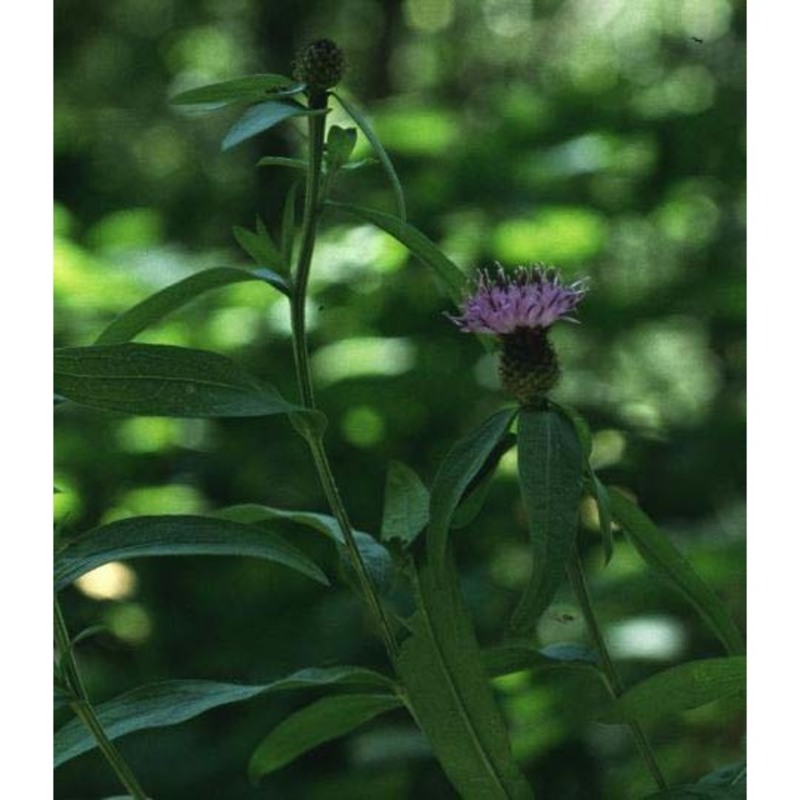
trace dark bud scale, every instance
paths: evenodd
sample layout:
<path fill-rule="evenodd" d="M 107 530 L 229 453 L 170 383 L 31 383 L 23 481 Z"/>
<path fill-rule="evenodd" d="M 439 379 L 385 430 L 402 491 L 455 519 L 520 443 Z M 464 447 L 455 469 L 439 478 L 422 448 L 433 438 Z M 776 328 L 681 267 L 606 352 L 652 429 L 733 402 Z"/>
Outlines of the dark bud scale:
<path fill-rule="evenodd" d="M 533 328 L 519 327 L 509 334 L 501 335 L 500 339 L 502 348 L 499 372 L 503 387 L 524 406 L 535 406 L 542 403 L 546 394 L 559 382 L 560 370 L 557 355 L 548 337 L 548 330 L 540 327 Z"/>
<path fill-rule="evenodd" d="M 345 67 L 344 54 L 335 43 L 328 39 L 321 39 L 310 44 L 297 55 L 293 67 L 293 77 L 297 80 L 306 84 L 313 91 L 319 91 L 326 90 L 335 86 L 339 83 L 343 75 Z"/>

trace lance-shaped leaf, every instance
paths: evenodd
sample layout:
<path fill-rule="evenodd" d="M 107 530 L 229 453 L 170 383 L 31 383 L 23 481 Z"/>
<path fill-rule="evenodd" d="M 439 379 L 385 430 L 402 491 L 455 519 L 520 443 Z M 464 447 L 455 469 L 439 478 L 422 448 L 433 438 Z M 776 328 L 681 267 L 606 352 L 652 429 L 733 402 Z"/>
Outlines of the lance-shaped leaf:
<path fill-rule="evenodd" d="M 308 160 L 288 157 L 267 156 L 261 158 L 256 165 L 260 167 L 265 166 L 281 166 L 294 169 L 305 170 L 308 168 Z"/>
<path fill-rule="evenodd" d="M 553 644 L 540 649 L 531 644 L 519 644 L 501 645 L 489 648 L 482 652 L 482 662 L 489 676 L 496 677 L 525 670 L 538 671 L 564 668 L 591 672 L 596 675 L 599 681 L 605 681 L 596 653 L 584 646 L 576 643 L 565 643 Z"/>
<path fill-rule="evenodd" d="M 402 706 L 400 699 L 395 695 L 357 694 L 343 694 L 324 698 L 298 711 L 279 724 L 258 746 L 251 757 L 248 768 L 248 774 L 252 783 L 257 783 L 262 777 L 283 767 L 305 753 L 324 743 L 343 736 L 377 716 Z"/>
<path fill-rule="evenodd" d="M 147 416 L 188 417 L 234 417 L 282 414 L 303 414 L 322 424 L 322 414 L 302 409 L 287 402 L 272 386 L 259 382 L 227 357 L 211 352 L 171 346 L 128 343 L 124 344 L 58 349 L 54 355 L 55 383 L 58 391 L 72 401 L 103 410 Z"/>
<path fill-rule="evenodd" d="M 457 306 L 463 301 L 466 278 L 462 272 L 430 239 L 413 226 L 394 216 L 370 209 L 352 205 L 328 201 L 327 206 L 351 214 L 384 230 L 406 247 L 426 266 L 430 268 L 443 283 L 450 297 Z"/>
<path fill-rule="evenodd" d="M 566 565 L 574 550 L 583 477 L 583 452 L 572 424 L 559 411 L 523 409 L 520 413 L 517 436 L 519 476 L 523 502 L 528 520 L 530 548 L 532 558 L 531 575 L 512 619 L 512 632 L 521 635 L 529 634 L 534 629 L 542 612 L 547 608 L 564 579 Z"/>
<path fill-rule="evenodd" d="M 100 345 L 122 344 L 133 339 L 144 330 L 207 291 L 245 281 L 259 281 L 269 284 L 288 296 L 291 290 L 283 277 L 267 269 L 262 269 L 250 271 L 236 268 L 216 267 L 199 272 L 161 290 L 137 304 L 116 318 L 97 338 L 95 344 Z"/>
<path fill-rule="evenodd" d="M 410 622 L 412 633 L 402 644 L 397 667 L 413 715 L 429 739 L 436 756 L 460 797 L 469 800 L 527 800 L 534 795 L 513 759 L 504 722 L 494 699 L 481 662 L 481 654 L 469 619 L 464 608 L 452 562 L 434 571 L 429 566 L 423 567 L 415 584 L 417 609 Z"/>
<path fill-rule="evenodd" d="M 174 725 L 191 719 L 213 708 L 249 700 L 257 696 L 281 691 L 311 689 L 334 685 L 358 686 L 385 692 L 393 686 L 391 680 L 380 674 L 364 668 L 344 666 L 338 667 L 305 669 L 265 685 L 243 685 L 200 680 L 173 680 L 142 686 L 94 708 L 108 738 L 112 740 L 136 731 Z M 97 747 L 95 739 L 79 719 L 73 719 L 57 731 L 55 738 L 55 767 Z"/>
<path fill-rule="evenodd" d="M 333 516 L 312 512 L 287 510 L 256 504 L 242 504 L 215 511 L 216 516 L 246 524 L 279 519 L 289 521 L 308 527 L 321 533 L 341 548 L 345 548 L 345 538 L 338 523 Z M 368 533 L 355 530 L 354 536 L 359 552 L 370 575 L 380 591 L 387 591 L 391 584 L 393 575 L 393 563 L 389 552 Z"/>
<path fill-rule="evenodd" d="M 222 142 L 222 151 L 228 150 L 250 138 L 264 132 L 278 124 L 294 117 L 321 114 L 326 110 L 312 110 L 292 100 L 288 99 L 268 101 L 251 107 L 245 113 L 231 128 Z"/>
<path fill-rule="evenodd" d="M 84 574 L 108 562 L 141 557 L 203 555 L 249 556 L 280 563 L 324 584 L 328 582 L 321 570 L 303 553 L 273 533 L 229 520 L 191 515 L 161 515 L 136 517 L 116 521 L 93 529 L 77 537 L 56 553 L 54 561 L 54 579 L 56 592 Z"/>
<path fill-rule="evenodd" d="M 300 93 L 304 88 L 304 84 L 294 81 L 288 77 L 276 74 L 256 74 L 229 80 L 196 88 L 180 93 L 172 98 L 170 102 L 176 105 L 214 104 L 225 105 L 240 102 L 254 102 L 265 99 L 269 96 L 289 96 Z"/>
<path fill-rule="evenodd" d="M 427 532 L 428 552 L 434 566 L 444 564 L 449 532 L 455 512 L 466 490 L 480 472 L 489 457 L 506 434 L 517 412 L 517 408 L 507 408 L 497 412 L 484 421 L 479 427 L 457 442 L 445 457 L 433 482 L 430 501 L 430 521 Z"/>
<path fill-rule="evenodd" d="M 610 562 L 613 556 L 614 542 L 612 523 L 611 507 L 607 489 L 594 472 L 592 468 L 588 466 L 588 474 L 586 483 L 589 493 L 594 499 L 597 507 L 598 519 L 603 546 L 604 556 L 606 565 Z"/>
<path fill-rule="evenodd" d="M 406 218 L 406 207 L 401 183 L 387 152 L 371 127 L 365 115 L 353 104 L 342 97 L 337 93 L 332 92 L 347 113 L 359 127 L 373 148 L 389 179 L 393 190 L 400 220 L 404 222 Z"/>
<path fill-rule="evenodd" d="M 234 237 L 243 250 L 250 256 L 257 265 L 261 266 L 272 267 L 283 270 L 287 269 L 287 265 L 280 250 L 269 235 L 261 219 L 257 217 L 257 230 L 254 232 L 239 226 L 233 228 Z"/>
<path fill-rule="evenodd" d="M 655 674 L 629 689 L 617 699 L 614 711 L 614 720 L 633 720 L 646 723 L 657 721 L 669 716 L 721 699 L 735 699 L 744 704 L 746 689 L 746 657 L 742 656 L 707 659 L 683 663 Z"/>
<path fill-rule="evenodd" d="M 741 634 L 717 595 L 696 572 L 689 561 L 637 505 L 613 487 L 608 491 L 612 516 L 625 531 L 642 558 L 659 575 L 678 590 L 695 608 L 731 655 L 744 655 L 745 647 Z"/>
<path fill-rule="evenodd" d="M 398 540 L 405 546 L 409 546 L 428 523 L 430 494 L 414 470 L 399 461 L 390 461 L 387 474 L 381 532 L 381 539 L 385 541 Z"/>

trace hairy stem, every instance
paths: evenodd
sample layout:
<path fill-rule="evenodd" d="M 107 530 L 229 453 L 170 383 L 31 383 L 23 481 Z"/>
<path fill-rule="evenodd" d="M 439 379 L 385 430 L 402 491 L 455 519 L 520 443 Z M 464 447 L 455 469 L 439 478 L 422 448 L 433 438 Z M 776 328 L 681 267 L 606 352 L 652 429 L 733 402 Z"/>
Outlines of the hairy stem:
<path fill-rule="evenodd" d="M 625 688 L 608 650 L 601 630 L 592 606 L 584 573 L 577 550 L 567 565 L 567 573 L 589 631 L 589 635 L 598 654 L 612 695 L 616 698 L 624 694 Z M 652 777 L 659 789 L 667 789 L 668 785 L 658 764 L 651 746 L 641 726 L 634 720 L 628 724 L 638 750 Z"/>
<path fill-rule="evenodd" d="M 148 800 L 147 796 L 139 784 L 133 772 L 116 747 L 106 734 L 89 700 L 73 654 L 68 633 L 60 605 L 56 597 L 54 604 L 55 637 L 64 677 L 71 695 L 70 706 L 94 736 L 99 748 L 122 784 L 135 800 Z"/>

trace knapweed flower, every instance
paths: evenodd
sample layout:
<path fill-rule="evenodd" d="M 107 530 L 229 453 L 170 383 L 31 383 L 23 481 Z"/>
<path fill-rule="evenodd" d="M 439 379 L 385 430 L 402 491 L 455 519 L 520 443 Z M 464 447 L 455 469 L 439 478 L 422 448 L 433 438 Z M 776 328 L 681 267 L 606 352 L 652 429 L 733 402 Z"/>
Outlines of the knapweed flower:
<path fill-rule="evenodd" d="M 538 265 L 533 267 L 519 267 L 509 276 L 500 266 L 494 274 L 486 270 L 479 272 L 473 292 L 465 299 L 460 316 L 447 315 L 463 332 L 493 334 L 500 338 L 501 349 L 500 376 L 504 387 L 524 405 L 537 404 L 556 385 L 560 374 L 557 356 L 548 337 L 548 328 L 561 319 L 575 321 L 571 314 L 586 294 L 586 281 L 563 284 L 556 270 Z"/>

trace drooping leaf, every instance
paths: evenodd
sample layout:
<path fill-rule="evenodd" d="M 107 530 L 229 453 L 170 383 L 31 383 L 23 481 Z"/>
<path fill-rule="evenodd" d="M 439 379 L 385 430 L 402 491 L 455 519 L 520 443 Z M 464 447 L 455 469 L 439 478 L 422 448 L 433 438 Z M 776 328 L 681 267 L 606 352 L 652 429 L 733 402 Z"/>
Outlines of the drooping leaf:
<path fill-rule="evenodd" d="M 72 540 L 56 553 L 54 561 L 54 579 L 56 592 L 87 572 L 112 561 L 143 557 L 191 555 L 219 555 L 256 557 L 285 565 L 323 584 L 328 583 L 323 573 L 306 555 L 273 533 L 229 520 L 193 515 L 160 515 L 128 518 L 97 527 Z"/>
<path fill-rule="evenodd" d="M 312 512 L 287 510 L 256 504 L 244 504 L 225 508 L 215 512 L 215 516 L 247 524 L 251 524 L 269 520 L 280 519 L 290 521 L 310 528 L 323 534 L 340 548 L 345 548 L 345 538 L 335 518 L 328 515 Z M 354 536 L 359 552 L 370 575 L 379 591 L 387 591 L 391 585 L 394 568 L 390 553 L 368 533 L 355 530 Z"/>
<path fill-rule="evenodd" d="M 507 408 L 494 413 L 476 429 L 457 442 L 445 457 L 433 482 L 430 501 L 430 521 L 427 533 L 428 553 L 434 565 L 443 565 L 447 548 L 448 535 L 456 508 L 473 479 L 477 476 L 491 454 L 507 432 L 517 412 L 517 408 Z"/>
<path fill-rule="evenodd" d="M 746 656 L 732 656 L 731 657 L 707 659 L 683 663 L 657 673 L 634 686 L 616 700 L 614 718 L 618 720 L 628 719 L 645 723 L 657 721 L 666 717 L 721 699 L 740 699 L 744 705 L 746 689 Z"/>
<path fill-rule="evenodd" d="M 200 680 L 173 680 L 141 686 L 94 708 L 108 738 L 112 740 L 136 731 L 179 724 L 216 707 L 249 700 L 255 697 L 273 692 L 338 685 L 358 686 L 386 692 L 393 684 L 389 679 L 373 671 L 357 667 L 337 667 L 304 669 L 266 685 L 242 685 Z M 55 735 L 55 767 L 97 746 L 91 734 L 79 720 L 75 719 L 64 725 Z"/>
<path fill-rule="evenodd" d="M 257 265 L 264 267 L 271 267 L 280 270 L 286 270 L 288 266 L 284 260 L 280 250 L 269 235 L 262 221 L 258 217 L 257 222 L 257 231 L 253 232 L 237 225 L 233 229 L 234 237 L 243 250 L 252 258 Z"/>
<path fill-rule="evenodd" d="M 192 417 L 232 417 L 280 414 L 299 414 L 322 417 L 318 412 L 310 412 L 288 403 L 272 386 L 259 382 L 226 357 L 211 352 L 171 346 L 127 343 L 123 344 L 59 349 L 54 353 L 55 384 L 61 393 L 74 402 L 103 410 L 147 416 Z"/>
<path fill-rule="evenodd" d="M 634 546 L 644 561 L 664 579 L 678 590 L 695 608 L 724 646 L 730 655 L 744 655 L 745 647 L 741 634 L 717 595 L 695 571 L 690 562 L 636 504 L 612 486 L 608 492 L 613 519 L 625 530 Z"/>
<path fill-rule="evenodd" d="M 416 473 L 411 468 L 399 461 L 391 461 L 388 468 L 385 491 L 381 535 L 383 541 L 399 540 L 404 546 L 410 545 L 429 521 L 429 492 Z"/>
<path fill-rule="evenodd" d="M 397 696 L 370 694 L 365 695 L 343 694 L 324 698 L 298 711 L 280 723 L 258 746 L 251 757 L 248 768 L 248 774 L 251 781 L 256 784 L 264 776 L 290 763 L 305 753 L 326 742 L 343 736 L 377 716 L 400 707 L 402 703 Z"/>
<path fill-rule="evenodd" d="M 229 104 L 239 102 L 254 102 L 265 99 L 269 96 L 289 96 L 300 93 L 304 89 L 304 85 L 289 78 L 278 74 L 256 74 L 242 77 L 200 87 L 180 93 L 171 99 L 171 103 L 175 105 L 214 104 Z"/>
<path fill-rule="evenodd" d="M 589 492 L 595 500 L 597 507 L 599 522 L 604 554 L 605 564 L 609 564 L 613 556 L 614 542 L 610 501 L 606 487 L 599 479 L 592 469 L 588 466 L 588 484 Z"/>
<path fill-rule="evenodd" d="M 384 230 L 406 247 L 426 266 L 430 268 L 443 283 L 448 295 L 457 306 L 462 302 L 467 279 L 458 267 L 426 236 L 411 225 L 396 217 L 367 208 L 330 201 L 326 205 L 353 215 Z"/>
<path fill-rule="evenodd" d="M 281 276 L 267 269 L 250 271 L 226 267 L 216 267 L 199 272 L 161 290 L 142 301 L 119 316 L 95 340 L 95 345 L 107 345 L 124 343 L 133 339 L 144 330 L 207 291 L 240 282 L 251 281 L 261 281 L 269 284 L 288 296 L 290 292 L 289 286 Z"/>
<path fill-rule="evenodd" d="M 481 656 L 471 624 L 464 608 L 452 562 L 434 572 L 429 566 L 424 567 L 415 583 L 417 609 L 410 622 L 412 633 L 402 644 L 397 666 L 413 715 L 430 741 L 436 756 L 460 797 L 466 800 L 520 800 L 532 798 L 532 791 L 512 758 L 506 728 L 491 692 L 481 661 Z"/>
<path fill-rule="evenodd" d="M 518 635 L 526 635 L 533 631 L 542 612 L 547 608 L 564 579 L 567 562 L 574 552 L 583 477 L 583 457 L 580 443 L 572 425 L 559 411 L 523 409 L 520 413 L 517 436 L 519 478 L 528 524 L 530 548 L 532 558 L 531 575 L 512 619 L 512 631 Z"/>
<path fill-rule="evenodd" d="M 343 98 L 340 94 L 333 92 L 333 94 L 347 113 L 361 130 L 373 148 L 388 177 L 394 193 L 399 217 L 403 223 L 406 219 L 406 206 L 402 186 L 392 163 L 387 153 L 376 134 L 372 129 L 365 115 L 353 104 Z"/>
<path fill-rule="evenodd" d="M 250 107 L 240 119 L 231 128 L 223 140 L 221 150 L 226 151 L 252 137 L 264 132 L 278 124 L 294 117 L 325 113 L 325 110 L 312 110 L 290 99 L 285 100 L 272 100 Z"/>

